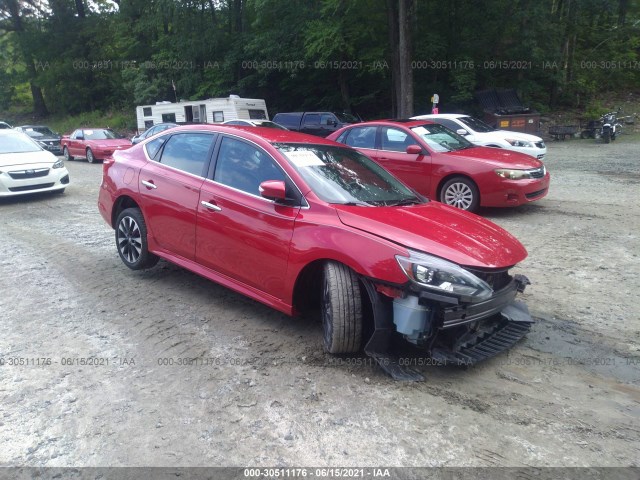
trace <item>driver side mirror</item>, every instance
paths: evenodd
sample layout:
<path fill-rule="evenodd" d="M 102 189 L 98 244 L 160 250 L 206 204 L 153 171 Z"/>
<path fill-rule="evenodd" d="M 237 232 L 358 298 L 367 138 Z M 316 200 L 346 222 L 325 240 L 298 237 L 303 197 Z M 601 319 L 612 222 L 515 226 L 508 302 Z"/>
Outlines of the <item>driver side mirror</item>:
<path fill-rule="evenodd" d="M 464 129 L 457 129 L 456 132 L 457 134 L 462 135 L 464 136 L 469 134 L 469 132 Z"/>
<path fill-rule="evenodd" d="M 406 153 L 412 155 L 419 155 L 423 154 L 423 150 L 422 149 L 419 145 L 413 144 L 406 147 Z"/>
<path fill-rule="evenodd" d="M 282 201 L 286 200 L 286 186 L 284 181 L 276 180 L 268 180 L 263 182 L 259 186 L 259 191 L 262 197 L 271 200 L 278 201 Z"/>

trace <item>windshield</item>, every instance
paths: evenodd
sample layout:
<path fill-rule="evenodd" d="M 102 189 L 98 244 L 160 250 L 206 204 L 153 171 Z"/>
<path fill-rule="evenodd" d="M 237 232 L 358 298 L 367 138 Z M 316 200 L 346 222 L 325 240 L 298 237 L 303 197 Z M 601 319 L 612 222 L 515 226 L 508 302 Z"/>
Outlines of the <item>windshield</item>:
<path fill-rule="evenodd" d="M 423 139 L 432 150 L 439 152 L 447 152 L 460 150 L 473 147 L 471 143 L 463 137 L 443 126 L 438 124 L 426 124 L 421 126 L 411 128 L 412 131 Z"/>
<path fill-rule="evenodd" d="M 47 127 L 27 127 L 23 129 L 29 136 L 33 138 L 48 137 L 55 137 L 57 136 L 52 130 Z"/>
<path fill-rule="evenodd" d="M 483 133 L 495 131 L 495 129 L 489 126 L 489 125 L 482 121 L 473 117 L 460 117 L 456 119 L 458 120 L 471 129 L 477 132 Z"/>
<path fill-rule="evenodd" d="M 422 203 L 424 200 L 416 196 L 414 192 L 401 183 L 385 170 L 367 157 L 354 150 L 335 146 L 323 145 L 289 144 L 276 144 L 276 148 L 286 156 L 318 197 L 329 203 L 367 206 L 372 205 L 392 205 Z"/>
<path fill-rule="evenodd" d="M 336 117 L 343 123 L 359 123 L 359 120 L 354 116 L 348 113 L 335 113 Z"/>
<path fill-rule="evenodd" d="M 43 149 L 28 137 L 22 134 L 16 133 L 17 134 L 5 135 L 0 136 L 0 154 L 17 153 L 37 152 Z"/>
<path fill-rule="evenodd" d="M 97 130 L 85 130 L 84 132 L 85 140 L 93 140 L 114 139 L 119 139 L 123 137 L 108 129 L 99 129 Z"/>

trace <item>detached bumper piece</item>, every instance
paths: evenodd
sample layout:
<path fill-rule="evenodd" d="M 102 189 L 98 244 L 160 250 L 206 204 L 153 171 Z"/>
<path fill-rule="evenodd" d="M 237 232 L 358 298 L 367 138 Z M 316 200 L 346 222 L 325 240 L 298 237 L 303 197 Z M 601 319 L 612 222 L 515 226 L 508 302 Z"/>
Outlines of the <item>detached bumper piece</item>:
<path fill-rule="evenodd" d="M 476 363 L 490 358 L 511 348 L 529 332 L 533 321 L 525 304 L 521 302 L 513 302 L 503 310 L 490 328 L 480 331 L 470 332 L 460 339 L 453 349 L 436 348 L 432 349 L 432 358 L 440 364 L 471 366 Z"/>

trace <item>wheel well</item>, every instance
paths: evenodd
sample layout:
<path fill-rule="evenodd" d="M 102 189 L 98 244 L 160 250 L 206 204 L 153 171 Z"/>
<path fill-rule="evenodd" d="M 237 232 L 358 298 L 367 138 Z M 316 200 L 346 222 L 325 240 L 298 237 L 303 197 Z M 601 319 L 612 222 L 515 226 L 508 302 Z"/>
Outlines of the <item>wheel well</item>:
<path fill-rule="evenodd" d="M 293 298 L 293 305 L 295 310 L 301 312 L 312 310 L 320 307 L 323 266 L 326 260 L 316 260 L 305 266 L 298 276 L 294 287 Z"/>
<path fill-rule="evenodd" d="M 305 266 L 298 276 L 294 287 L 293 304 L 294 310 L 300 313 L 312 311 L 320 309 L 322 290 L 323 268 L 325 263 L 332 260 L 331 259 L 319 259 L 312 262 Z M 372 305 L 367 290 L 360 278 L 361 297 L 363 301 L 363 340 L 369 337 L 373 327 L 372 322 Z"/>
<path fill-rule="evenodd" d="M 498 148 L 503 148 L 502 146 L 494 144 L 489 144 L 485 146 L 489 147 Z"/>
<path fill-rule="evenodd" d="M 115 228 L 116 221 L 118 217 L 122 211 L 128 208 L 139 208 L 138 204 L 129 196 L 122 196 L 115 202 L 112 210 L 111 221 L 112 226 Z"/>
<path fill-rule="evenodd" d="M 465 179 L 471 182 L 476 188 L 478 192 L 478 196 L 481 196 L 479 187 L 475 181 L 471 178 L 466 175 L 462 174 L 451 174 L 441 179 L 441 180 L 437 188 L 437 196 L 436 200 L 439 201 L 441 193 L 443 187 L 446 182 L 453 178 L 460 177 Z"/>

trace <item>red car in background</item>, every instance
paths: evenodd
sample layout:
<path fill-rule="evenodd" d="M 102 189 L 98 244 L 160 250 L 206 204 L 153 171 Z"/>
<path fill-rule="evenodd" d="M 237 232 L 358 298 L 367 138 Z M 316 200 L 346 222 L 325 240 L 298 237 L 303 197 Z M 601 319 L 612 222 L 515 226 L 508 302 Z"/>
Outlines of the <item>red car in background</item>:
<path fill-rule="evenodd" d="M 64 135 L 60 142 L 65 160 L 69 161 L 75 158 L 86 158 L 89 163 L 93 163 L 110 157 L 115 151 L 129 148 L 132 146 L 132 142 L 111 130 L 103 128 L 83 128 L 75 130 L 71 135 Z"/>
<path fill-rule="evenodd" d="M 200 125 L 169 129 L 105 160 L 98 204 L 101 215 L 115 231 L 115 245 L 123 264 L 134 270 L 153 267 L 161 257 L 289 315 L 320 308 L 325 349 L 332 353 L 358 352 L 362 348 L 395 378 L 417 378 L 386 350 L 392 336 L 400 336 L 440 362 L 467 365 L 503 352 L 525 335 L 533 321 L 525 305 L 513 299 L 529 284 L 525 276 L 509 274 L 509 269 L 527 257 L 526 249 L 505 230 L 485 219 L 419 196 L 373 161 L 356 150 L 319 137 L 271 128 Z"/>
<path fill-rule="evenodd" d="M 353 147 L 376 161 L 408 185 L 429 198 L 469 211 L 476 211 L 478 207 L 503 207 L 516 206 L 541 199 L 548 194 L 550 175 L 541 161 L 524 154 L 508 150 L 476 146 L 463 137 L 443 126 L 424 120 L 390 120 L 368 122 L 347 126 L 326 137 Z"/>

